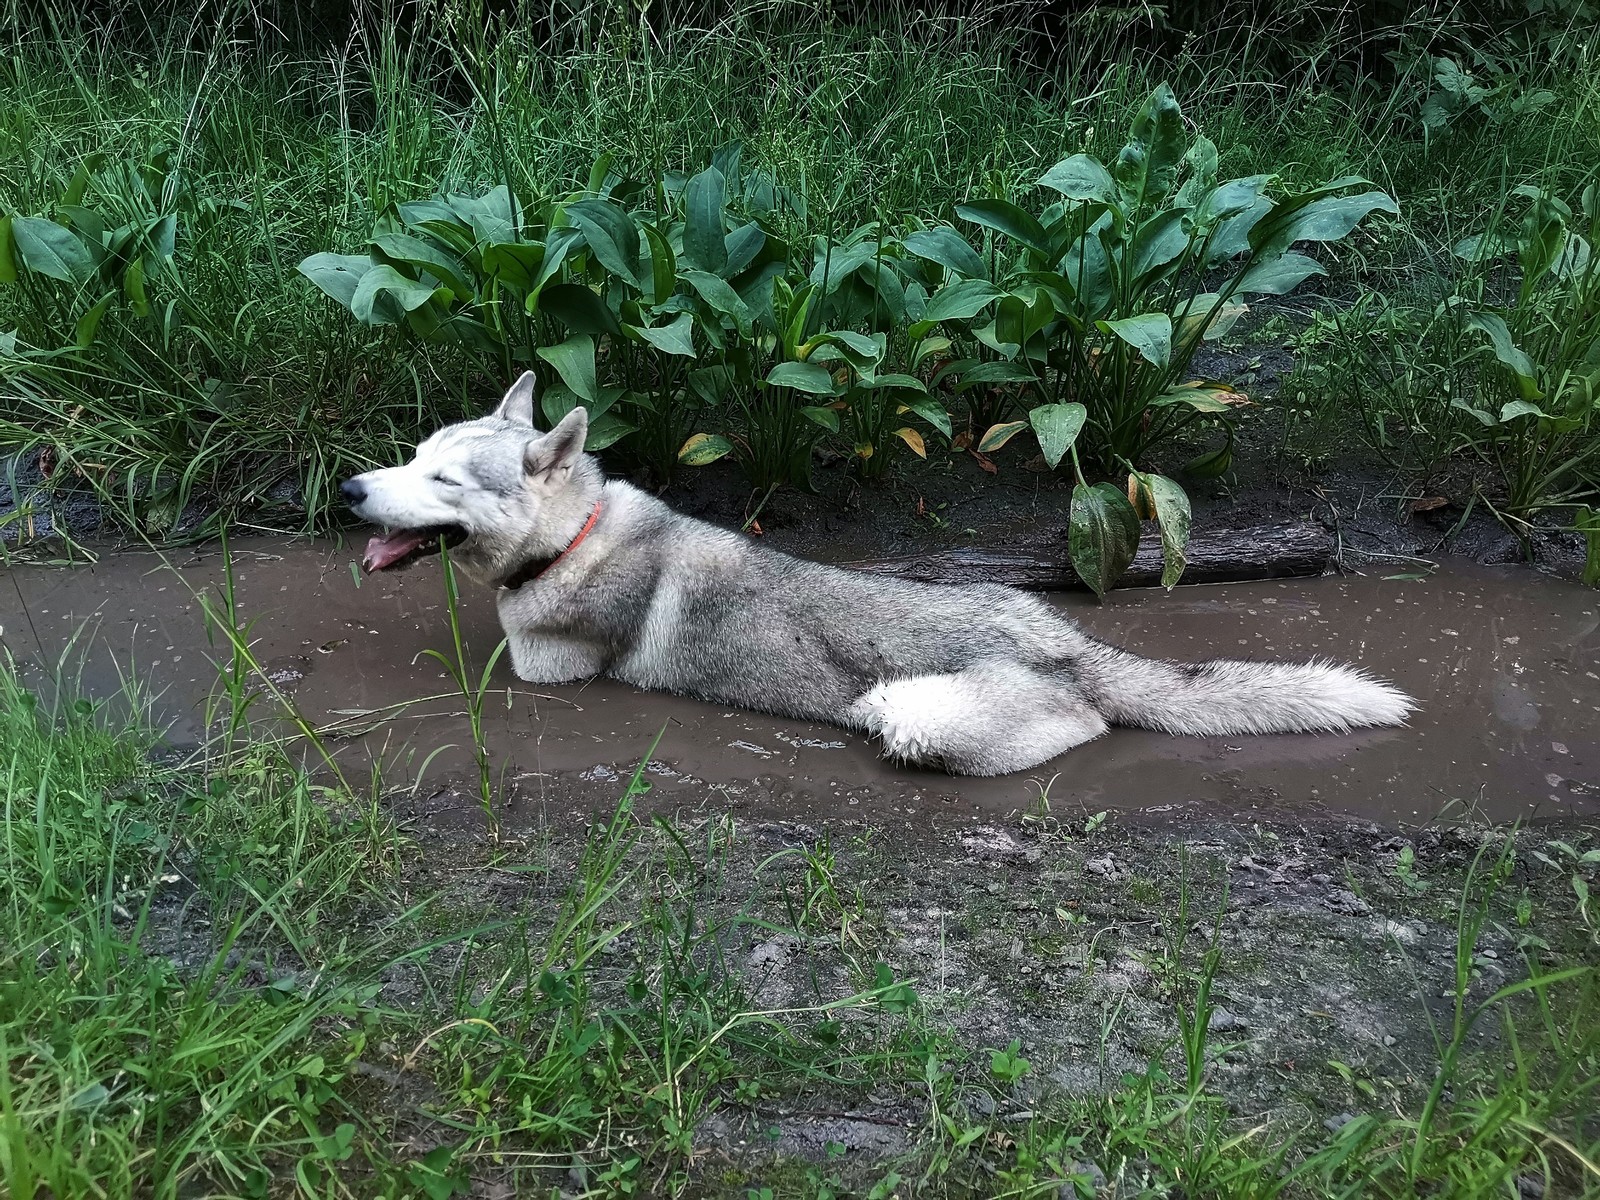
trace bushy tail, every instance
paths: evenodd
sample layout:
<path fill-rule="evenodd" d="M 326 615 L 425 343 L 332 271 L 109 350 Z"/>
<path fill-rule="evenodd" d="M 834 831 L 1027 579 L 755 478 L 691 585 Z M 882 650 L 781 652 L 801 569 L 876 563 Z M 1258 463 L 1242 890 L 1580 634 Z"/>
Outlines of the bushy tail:
<path fill-rule="evenodd" d="M 1327 662 L 1292 664 L 1216 660 L 1192 665 L 1145 659 L 1108 646 L 1097 645 L 1077 663 L 1082 678 L 1102 715 L 1111 723 L 1190 735 L 1259 734 L 1281 732 L 1343 731 L 1358 727 L 1402 724 L 1417 703 L 1405 693 L 1354 668 Z"/>

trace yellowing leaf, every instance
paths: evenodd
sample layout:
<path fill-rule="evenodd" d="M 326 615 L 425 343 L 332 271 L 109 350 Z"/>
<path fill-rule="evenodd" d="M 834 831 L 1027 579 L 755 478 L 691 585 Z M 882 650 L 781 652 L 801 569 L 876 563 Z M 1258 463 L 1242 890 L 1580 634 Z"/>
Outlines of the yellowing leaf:
<path fill-rule="evenodd" d="M 984 433 L 977 446 L 977 450 L 984 453 L 990 453 L 1001 448 L 1019 432 L 1029 427 L 1027 421 L 1012 421 L 993 425 Z"/>
<path fill-rule="evenodd" d="M 1128 501 L 1141 521 L 1154 519 L 1156 515 L 1154 498 L 1146 478 L 1138 472 L 1131 472 L 1128 477 L 1127 489 Z"/>
<path fill-rule="evenodd" d="M 920 458 L 926 458 L 926 449 L 924 440 L 920 432 L 910 427 L 903 427 L 894 431 L 895 436 L 899 437 Z"/>

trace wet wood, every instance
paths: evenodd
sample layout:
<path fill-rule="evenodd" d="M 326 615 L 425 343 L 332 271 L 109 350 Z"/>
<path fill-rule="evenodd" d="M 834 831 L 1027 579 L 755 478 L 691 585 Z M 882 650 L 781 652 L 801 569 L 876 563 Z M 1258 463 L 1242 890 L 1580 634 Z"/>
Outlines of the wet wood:
<path fill-rule="evenodd" d="M 1317 524 L 1292 522 L 1234 530 L 1200 530 L 1191 537 L 1182 584 L 1210 583 L 1319 576 L 1328 568 L 1333 548 L 1331 536 Z M 840 565 L 925 582 L 954 583 L 994 582 L 1030 591 L 1078 590 L 1085 587 L 1068 562 L 1065 533 L 1053 541 L 1053 550 L 963 548 L 884 559 L 851 562 Z M 1116 588 L 1159 586 L 1163 561 L 1158 533 L 1144 536 L 1133 565 L 1117 582 Z"/>

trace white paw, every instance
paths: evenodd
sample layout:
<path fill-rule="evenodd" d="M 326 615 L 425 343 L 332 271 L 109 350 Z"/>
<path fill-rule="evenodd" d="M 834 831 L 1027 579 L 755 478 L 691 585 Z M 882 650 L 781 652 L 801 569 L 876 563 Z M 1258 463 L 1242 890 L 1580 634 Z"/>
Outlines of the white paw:
<path fill-rule="evenodd" d="M 852 705 L 849 716 L 868 732 L 881 737 L 884 757 L 907 762 L 921 762 L 933 757 L 940 732 L 940 713 L 949 707 L 949 677 L 921 677 L 917 679 L 878 683 Z"/>

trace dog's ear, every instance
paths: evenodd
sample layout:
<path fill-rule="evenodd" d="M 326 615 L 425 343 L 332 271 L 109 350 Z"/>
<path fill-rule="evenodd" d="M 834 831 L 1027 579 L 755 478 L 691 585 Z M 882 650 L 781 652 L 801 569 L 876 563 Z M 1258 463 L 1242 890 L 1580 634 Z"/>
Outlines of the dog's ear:
<path fill-rule="evenodd" d="M 573 409 L 548 433 L 529 442 L 524 452 L 524 467 L 528 476 L 552 476 L 569 470 L 581 456 L 588 432 L 588 418 L 586 409 L 580 406 Z"/>
<path fill-rule="evenodd" d="M 491 415 L 497 418 L 518 424 L 533 426 L 533 406 L 537 387 L 535 373 L 526 371 L 507 390 L 502 400 Z"/>

